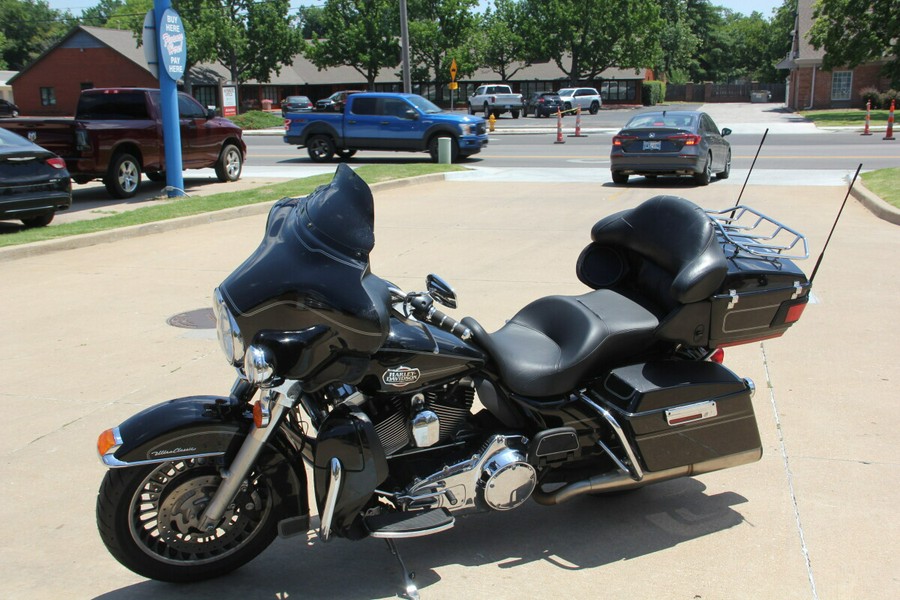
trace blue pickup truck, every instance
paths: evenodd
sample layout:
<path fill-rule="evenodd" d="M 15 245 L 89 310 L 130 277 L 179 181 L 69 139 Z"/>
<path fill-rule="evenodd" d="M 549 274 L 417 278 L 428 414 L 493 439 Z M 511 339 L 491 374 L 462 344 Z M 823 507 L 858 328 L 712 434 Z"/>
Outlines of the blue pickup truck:
<path fill-rule="evenodd" d="M 488 143 L 485 120 L 479 117 L 442 111 L 439 107 L 419 95 L 394 93 L 358 93 L 348 96 L 343 113 L 288 113 L 285 118 L 285 143 L 306 148 L 311 159 L 316 162 L 327 162 L 337 156 L 343 159 L 351 157 L 359 150 L 380 150 L 428 152 L 434 162 L 438 162 L 438 140 L 442 137 L 450 138 L 451 161 L 455 162 L 481 151 Z"/>

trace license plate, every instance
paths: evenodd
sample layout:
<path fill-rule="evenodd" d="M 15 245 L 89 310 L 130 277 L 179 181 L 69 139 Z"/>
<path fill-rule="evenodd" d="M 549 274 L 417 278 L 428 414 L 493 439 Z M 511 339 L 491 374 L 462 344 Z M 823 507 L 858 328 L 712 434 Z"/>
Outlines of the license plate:
<path fill-rule="evenodd" d="M 504 108 L 509 109 L 511 108 L 511 105 L 508 104 L 504 106 Z"/>
<path fill-rule="evenodd" d="M 643 150 L 661 150 L 661 141 L 643 141 Z"/>

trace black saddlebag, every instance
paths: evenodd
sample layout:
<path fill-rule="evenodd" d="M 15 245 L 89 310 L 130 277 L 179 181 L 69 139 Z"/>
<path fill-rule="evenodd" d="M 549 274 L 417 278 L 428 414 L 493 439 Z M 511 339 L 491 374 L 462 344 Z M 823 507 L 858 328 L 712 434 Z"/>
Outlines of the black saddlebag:
<path fill-rule="evenodd" d="M 615 369 L 591 390 L 593 396 L 605 406 L 624 430 L 647 471 L 652 472 L 701 463 L 732 455 L 756 453 L 755 460 L 762 456 L 761 443 L 751 402 L 752 384 L 738 377 L 724 366 L 710 362 L 676 361 L 672 360 L 637 364 Z"/>

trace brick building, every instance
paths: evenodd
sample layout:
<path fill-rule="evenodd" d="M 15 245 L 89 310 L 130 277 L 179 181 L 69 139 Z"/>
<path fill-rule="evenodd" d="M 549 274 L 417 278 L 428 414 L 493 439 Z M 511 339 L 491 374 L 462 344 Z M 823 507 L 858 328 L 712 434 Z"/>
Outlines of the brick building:
<path fill-rule="evenodd" d="M 852 68 L 836 69 L 828 71 L 822 69 L 824 49 L 815 49 L 808 40 L 808 34 L 814 21 L 813 12 L 814 0 L 799 0 L 792 47 L 788 56 L 776 66 L 790 69 L 786 99 L 787 106 L 794 110 L 825 109 L 832 108 L 863 107 L 860 95 L 861 90 L 872 87 L 886 92 L 890 81 L 879 74 L 884 62 L 869 63 Z"/>

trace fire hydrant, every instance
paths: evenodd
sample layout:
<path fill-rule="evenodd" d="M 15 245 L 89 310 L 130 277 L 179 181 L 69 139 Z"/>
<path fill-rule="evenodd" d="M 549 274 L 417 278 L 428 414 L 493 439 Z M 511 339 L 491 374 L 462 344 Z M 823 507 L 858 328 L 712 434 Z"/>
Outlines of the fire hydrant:
<path fill-rule="evenodd" d="M 495 130 L 495 126 L 496 118 L 493 112 L 489 116 L 488 120 L 489 124 L 489 132 L 494 132 Z"/>

